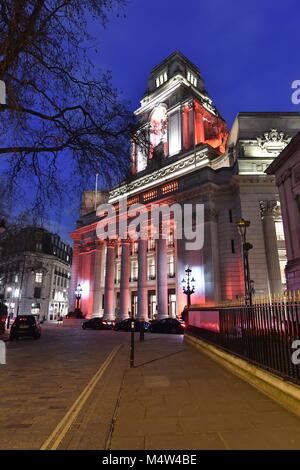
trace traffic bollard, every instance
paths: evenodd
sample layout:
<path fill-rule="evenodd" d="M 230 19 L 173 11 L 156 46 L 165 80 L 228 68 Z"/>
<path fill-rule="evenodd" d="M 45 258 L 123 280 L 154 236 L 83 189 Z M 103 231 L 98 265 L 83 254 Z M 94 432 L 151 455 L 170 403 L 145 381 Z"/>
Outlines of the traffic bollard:
<path fill-rule="evenodd" d="M 145 331 L 144 326 L 144 321 L 143 321 L 141 322 L 140 323 L 140 340 L 141 342 L 144 341 L 144 335 Z"/>
<path fill-rule="evenodd" d="M 130 354 L 130 368 L 133 368 L 134 366 L 134 340 L 135 326 L 135 322 L 133 318 L 132 317 L 131 324 L 131 337 Z"/>

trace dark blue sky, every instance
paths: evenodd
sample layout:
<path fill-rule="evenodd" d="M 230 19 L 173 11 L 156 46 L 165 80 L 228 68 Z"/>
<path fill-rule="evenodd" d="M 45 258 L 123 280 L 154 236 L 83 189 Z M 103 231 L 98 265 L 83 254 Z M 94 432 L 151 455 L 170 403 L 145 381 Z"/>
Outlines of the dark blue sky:
<path fill-rule="evenodd" d="M 98 24 L 92 24 L 91 29 L 99 49 L 99 55 L 95 60 L 96 68 L 111 70 L 114 84 L 122 93 L 123 97 L 131 101 L 133 110 L 137 107 L 146 87 L 147 79 L 151 69 L 167 56 L 175 50 L 179 50 L 199 67 L 206 84 L 207 89 L 215 104 L 230 126 L 236 114 L 240 111 L 300 111 L 300 107 L 293 105 L 291 101 L 291 82 L 300 78 L 299 45 L 299 31 L 300 5 L 299 0 L 174 0 L 128 0 L 128 5 L 124 11 L 127 17 L 111 15 L 105 30 Z M 67 234 L 75 225 L 74 211 L 65 208 L 60 229 L 61 235 L 67 238 Z"/>

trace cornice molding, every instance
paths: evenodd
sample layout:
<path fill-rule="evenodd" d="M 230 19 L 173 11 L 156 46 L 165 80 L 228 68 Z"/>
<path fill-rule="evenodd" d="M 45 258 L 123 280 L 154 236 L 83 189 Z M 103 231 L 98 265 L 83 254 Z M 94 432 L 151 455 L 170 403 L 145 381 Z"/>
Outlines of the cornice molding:
<path fill-rule="evenodd" d="M 137 192 L 142 191 L 160 183 L 166 182 L 169 179 L 184 175 L 209 165 L 209 152 L 208 147 L 196 152 L 196 156 L 193 154 L 183 158 L 162 168 L 140 178 L 130 183 L 122 185 L 109 192 L 109 203 L 113 203 L 124 196 L 131 196 Z"/>

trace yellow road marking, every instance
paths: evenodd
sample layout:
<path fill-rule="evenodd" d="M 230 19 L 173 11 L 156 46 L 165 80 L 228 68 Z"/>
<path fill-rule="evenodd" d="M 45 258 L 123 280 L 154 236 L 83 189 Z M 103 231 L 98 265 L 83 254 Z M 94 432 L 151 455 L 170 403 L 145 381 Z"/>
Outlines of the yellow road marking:
<path fill-rule="evenodd" d="M 122 345 L 119 345 L 114 348 L 96 373 L 80 395 L 79 396 L 64 417 L 56 427 L 47 440 L 43 444 L 39 450 L 56 450 L 69 430 L 75 420 L 79 414 L 87 400 L 93 391 L 95 387 L 112 361 Z"/>

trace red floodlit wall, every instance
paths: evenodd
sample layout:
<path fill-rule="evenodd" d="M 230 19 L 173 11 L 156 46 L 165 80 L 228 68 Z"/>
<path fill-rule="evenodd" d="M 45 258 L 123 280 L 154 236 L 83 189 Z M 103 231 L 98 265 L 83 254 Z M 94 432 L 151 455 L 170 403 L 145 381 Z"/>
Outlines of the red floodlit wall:
<path fill-rule="evenodd" d="M 188 316 L 188 324 L 199 328 L 215 332 L 220 332 L 220 327 L 219 310 L 206 310 L 200 311 L 189 311 Z"/>

